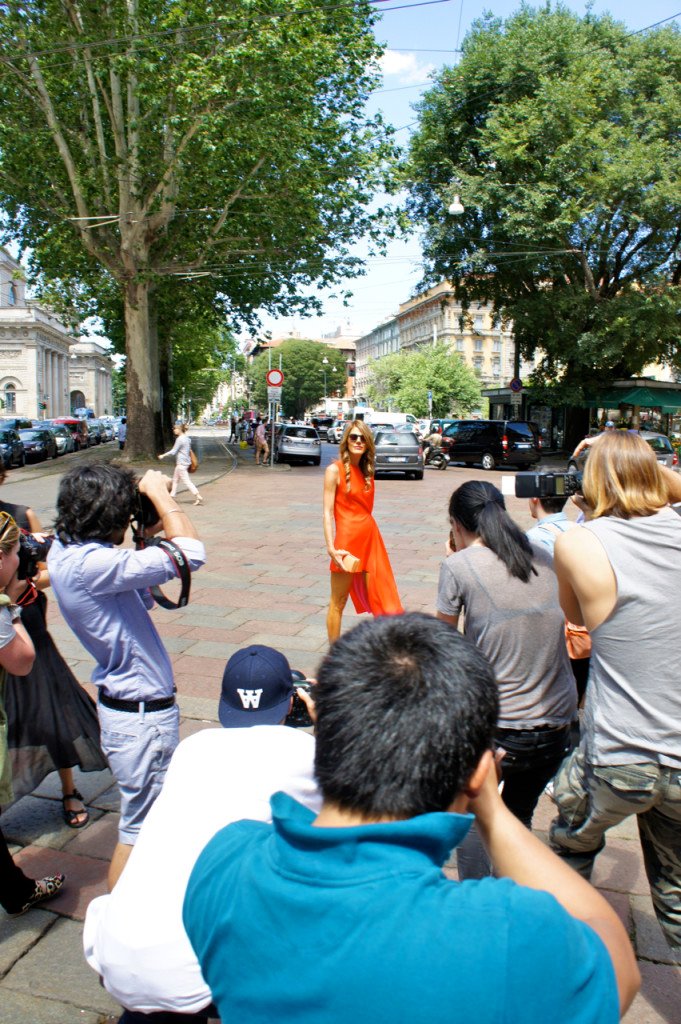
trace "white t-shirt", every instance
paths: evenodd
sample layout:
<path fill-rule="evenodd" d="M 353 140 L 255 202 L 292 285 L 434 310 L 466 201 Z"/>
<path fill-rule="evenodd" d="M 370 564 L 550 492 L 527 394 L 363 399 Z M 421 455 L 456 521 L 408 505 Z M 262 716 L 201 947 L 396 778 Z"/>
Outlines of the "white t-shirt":
<path fill-rule="evenodd" d="M 262 726 L 245 728 L 204 730 L 184 740 L 174 752 L 161 793 L 145 820 L 126 867 L 112 893 L 93 900 L 88 907 L 83 938 L 85 955 L 90 966 L 102 976 L 105 987 L 124 1007 L 147 1013 L 160 1010 L 195 1014 L 212 1000 L 182 922 L 182 907 L 189 876 L 202 849 L 221 828 L 232 822 L 244 819 L 271 821 L 269 798 L 280 789 L 318 813 L 322 800 L 313 776 L 314 740 L 310 734 L 284 726 Z"/>

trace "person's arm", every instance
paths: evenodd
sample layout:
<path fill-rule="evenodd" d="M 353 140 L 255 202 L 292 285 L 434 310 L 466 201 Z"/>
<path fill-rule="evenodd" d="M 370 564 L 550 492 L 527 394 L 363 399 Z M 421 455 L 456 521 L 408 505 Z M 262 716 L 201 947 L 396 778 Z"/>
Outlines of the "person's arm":
<path fill-rule="evenodd" d="M 448 615 L 443 613 L 438 610 L 435 614 L 435 617 L 451 625 L 457 629 L 459 620 L 459 615 Z"/>
<path fill-rule="evenodd" d="M 162 524 L 165 537 L 170 540 L 179 537 L 199 539 L 195 527 L 185 512 L 179 508 L 175 499 L 169 495 L 167 480 L 164 474 L 155 470 L 148 470 L 139 481 L 139 490 L 150 499 L 159 515 L 159 519 Z"/>
<path fill-rule="evenodd" d="M 661 471 L 667 488 L 669 502 L 673 504 L 681 501 L 681 473 L 677 473 L 665 466 L 660 466 Z"/>
<path fill-rule="evenodd" d="M 452 529 L 446 545 L 449 556 L 441 563 L 438 586 L 435 617 L 449 624 L 457 629 L 463 605 L 458 582 L 454 573 L 450 567 L 450 559 L 456 548 Z"/>
<path fill-rule="evenodd" d="M 159 460 L 163 459 L 167 457 L 175 455 L 177 453 L 180 441 L 180 437 L 177 437 L 172 448 L 168 451 L 158 456 Z"/>
<path fill-rule="evenodd" d="M 334 463 L 327 467 L 324 477 L 323 504 L 323 523 L 324 537 L 329 557 L 343 570 L 342 560 L 349 552 L 343 549 L 336 549 L 334 545 L 335 521 L 334 511 L 336 491 L 339 484 L 339 473 L 338 466 Z"/>
<path fill-rule="evenodd" d="M 554 566 L 559 586 L 559 602 L 568 621 L 577 625 L 584 626 L 590 631 L 595 629 L 611 614 L 617 599 L 617 585 L 615 576 L 604 549 L 598 539 L 588 529 L 580 528 L 567 531 L 558 538 L 554 550 Z"/>
<path fill-rule="evenodd" d="M 578 457 L 590 444 L 592 439 L 590 438 L 585 438 L 578 443 L 574 450 L 572 454 L 573 459 Z"/>
<path fill-rule="evenodd" d="M 640 976 L 633 950 L 625 929 L 615 912 L 595 888 L 564 862 L 527 829 L 504 804 L 498 790 L 498 778 L 494 759 L 489 758 L 489 769 L 479 790 L 472 792 L 469 808 L 475 815 L 478 828 L 497 877 L 506 877 L 525 887 L 550 893 L 572 917 L 585 923 L 601 938 L 610 956 L 616 977 L 622 1016 L 631 1004 L 640 986 Z"/>
<path fill-rule="evenodd" d="M 0 625 L 0 642 L 5 641 L 0 648 L 0 666 L 12 674 L 19 676 L 25 676 L 31 671 L 35 657 L 35 649 L 32 641 L 21 621 L 20 615 L 16 608 L 12 613 L 6 605 L 1 612 L 2 618 Z M 14 603 L 26 588 L 26 581 L 17 579 L 16 574 L 5 588 L 4 592 Z M 16 616 L 10 623 L 10 615 Z"/>
<path fill-rule="evenodd" d="M 39 572 L 31 581 L 37 590 L 46 590 L 50 585 L 49 572 L 45 562 L 38 563 Z M 39 520 L 33 509 L 29 507 L 26 510 L 26 517 L 32 534 L 42 534 L 42 528 Z"/>

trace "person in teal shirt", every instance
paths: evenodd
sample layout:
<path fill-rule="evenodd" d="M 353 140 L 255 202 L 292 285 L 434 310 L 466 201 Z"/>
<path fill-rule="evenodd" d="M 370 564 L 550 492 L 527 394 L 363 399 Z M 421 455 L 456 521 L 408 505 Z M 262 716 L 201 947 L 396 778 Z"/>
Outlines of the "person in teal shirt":
<path fill-rule="evenodd" d="M 497 689 L 490 665 L 474 646 L 448 624 L 420 613 L 372 620 L 344 635 L 333 645 L 318 671 L 315 773 L 324 801 L 317 816 L 281 792 L 271 798 L 272 824 L 242 820 L 218 832 L 201 853 L 190 878 L 183 909 L 184 925 L 222 1018 L 232 1024 L 286 1022 L 325 1024 L 493 1022 L 615 1024 L 635 995 L 640 981 L 631 945 L 618 917 L 596 890 L 568 868 L 507 809 L 499 796 L 492 736 L 498 708 Z M 453 849 L 463 838 L 475 818 L 498 877 L 458 883 L 442 871 Z"/>

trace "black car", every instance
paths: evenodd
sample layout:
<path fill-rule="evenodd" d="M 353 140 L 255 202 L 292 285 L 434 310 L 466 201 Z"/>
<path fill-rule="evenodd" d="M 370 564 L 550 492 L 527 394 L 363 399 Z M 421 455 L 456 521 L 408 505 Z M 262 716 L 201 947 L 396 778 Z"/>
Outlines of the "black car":
<path fill-rule="evenodd" d="M 416 434 L 411 430 L 378 430 L 375 436 L 375 475 L 387 473 L 393 474 L 397 473 L 419 480 L 423 480 L 424 474 L 424 463 L 422 446 Z"/>
<path fill-rule="evenodd" d="M 18 432 L 15 429 L 3 428 L 0 423 L 0 455 L 3 470 L 15 466 L 24 466 L 26 461 L 25 450 Z"/>
<path fill-rule="evenodd" d="M 54 435 L 47 429 L 33 428 L 19 431 L 19 433 L 27 461 L 44 461 L 50 458 L 56 459 L 59 455 Z"/>
<path fill-rule="evenodd" d="M 541 440 L 536 424 L 525 421 L 495 420 L 457 420 L 445 427 L 442 436 L 442 450 L 449 455 L 451 463 L 480 464 L 485 470 L 493 470 L 497 465 L 504 466 L 513 465 L 521 467 L 532 467 L 541 459 Z"/>

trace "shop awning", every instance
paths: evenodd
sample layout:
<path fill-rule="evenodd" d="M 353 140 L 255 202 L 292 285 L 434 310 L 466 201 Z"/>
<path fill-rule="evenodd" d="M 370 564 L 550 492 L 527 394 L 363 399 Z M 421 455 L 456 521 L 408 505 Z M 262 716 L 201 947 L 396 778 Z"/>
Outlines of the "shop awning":
<path fill-rule="evenodd" d="M 594 408 L 615 408 L 622 404 L 643 407 L 659 407 L 663 413 L 674 413 L 681 410 L 681 389 L 665 388 L 653 388 L 645 386 L 634 386 L 627 388 L 611 388 L 584 402 L 586 406 Z"/>

